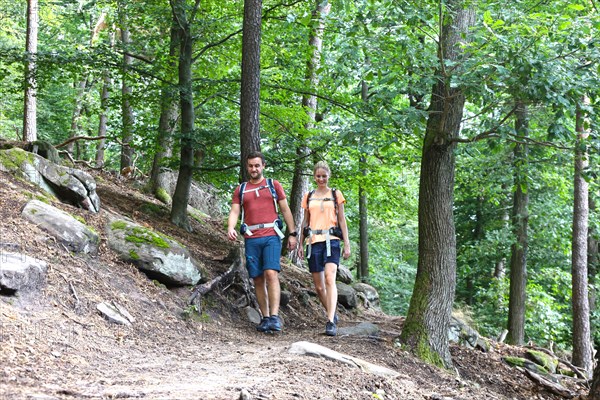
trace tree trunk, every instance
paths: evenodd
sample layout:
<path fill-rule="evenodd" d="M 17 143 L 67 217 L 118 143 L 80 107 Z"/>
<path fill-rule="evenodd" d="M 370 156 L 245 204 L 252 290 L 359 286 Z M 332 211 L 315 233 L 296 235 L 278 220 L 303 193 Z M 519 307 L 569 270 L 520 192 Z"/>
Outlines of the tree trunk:
<path fill-rule="evenodd" d="M 362 282 L 368 282 L 369 278 L 368 247 L 368 220 L 367 197 L 364 185 L 365 180 L 366 182 L 367 170 L 366 157 L 363 151 L 359 160 L 359 168 L 361 175 L 363 178 L 359 183 L 359 238 L 360 262 L 358 270 L 359 280 Z M 363 103 L 367 103 L 369 87 L 366 81 L 362 80 L 361 85 L 361 99 Z M 362 136 L 360 139 L 362 143 Z"/>
<path fill-rule="evenodd" d="M 181 143 L 180 164 L 178 178 L 173 198 L 170 219 L 174 224 L 187 230 L 191 231 L 187 210 L 193 173 L 194 163 L 194 123 L 195 115 L 193 101 L 192 62 L 193 40 L 188 19 L 185 10 L 186 4 L 185 0 L 177 0 L 173 7 L 174 17 L 178 22 L 180 44 L 179 67 L 178 66 L 181 115 Z"/>
<path fill-rule="evenodd" d="M 572 296 L 573 318 L 573 364 L 583 369 L 588 377 L 591 376 L 593 367 L 590 325 L 590 314 L 588 292 L 588 246 L 589 190 L 587 181 L 583 177 L 584 172 L 589 165 L 586 140 L 588 135 L 584 127 L 584 115 L 582 109 L 578 107 L 576 115 L 576 126 L 577 138 L 575 146 L 574 165 L 574 198 L 572 244 Z M 582 104 L 586 103 L 585 97 Z"/>
<path fill-rule="evenodd" d="M 76 90 L 75 98 L 73 103 L 73 107 L 69 137 L 71 138 L 75 137 L 79 135 L 80 126 L 79 122 L 81 117 L 83 106 L 83 99 L 85 95 L 85 91 L 87 86 L 87 78 L 83 78 L 79 83 L 74 83 Z M 70 142 L 66 147 L 66 151 L 73 155 L 73 149 L 76 142 Z M 76 154 L 74 159 L 80 159 L 80 154 Z"/>
<path fill-rule="evenodd" d="M 244 0 L 243 36 L 242 41 L 241 86 L 240 123 L 240 140 L 241 158 L 240 163 L 242 180 L 246 182 L 249 178 L 246 168 L 246 156 L 253 151 L 260 151 L 260 56 L 261 46 L 262 0 Z"/>
<path fill-rule="evenodd" d="M 459 65 L 462 57 L 462 44 L 467 38 L 468 31 L 475 21 L 475 13 L 460 0 L 446 2 L 448 12 L 442 16 L 443 24 L 439 46 L 440 65 L 437 80 L 433 87 L 422 153 L 419 195 L 419 256 L 415 283 L 406 320 L 401 335 L 401 341 L 412 352 L 426 361 L 449 368 L 452 364 L 448 341 L 448 330 L 456 284 L 456 243 L 453 213 L 453 191 L 455 171 L 455 139 L 458 135 L 462 118 L 465 96 L 459 87 L 453 86 L 445 66 L 449 60 Z"/>
<path fill-rule="evenodd" d="M 359 185 L 359 240 L 360 260 L 360 264 L 359 268 L 360 272 L 360 281 L 365 282 L 369 282 L 369 263 L 368 240 L 368 208 L 366 191 L 363 183 L 367 175 L 366 158 L 363 154 L 360 158 L 359 164 L 360 166 L 360 172 L 363 179 Z"/>
<path fill-rule="evenodd" d="M 152 192 L 160 197 L 159 192 L 164 191 L 168 193 L 168 189 L 164 180 L 160 179 L 161 168 L 165 159 L 172 157 L 173 136 L 177 123 L 178 114 L 177 103 L 177 94 L 175 89 L 171 84 L 165 83 L 161 90 L 161 111 L 156 142 L 156 146 L 150 178 L 150 185 Z M 169 56 L 170 60 L 169 65 L 170 69 L 174 70 L 177 66 L 175 59 L 180 42 L 178 35 L 177 25 L 177 21 L 173 20 L 170 32 L 170 49 Z"/>
<path fill-rule="evenodd" d="M 493 275 L 494 278 L 499 279 L 503 279 L 505 275 L 506 261 L 506 257 L 501 257 L 496 263 Z M 502 220 L 505 227 L 509 227 L 510 217 L 507 208 L 503 207 L 504 210 L 502 214 Z M 503 184 L 502 186 L 504 190 L 506 186 Z M 502 300 L 500 297 L 499 299 L 500 303 Z"/>
<path fill-rule="evenodd" d="M 596 278 L 600 264 L 600 256 L 599 252 L 600 248 L 600 244 L 597 239 L 599 232 L 595 232 L 592 225 L 590 224 L 588 234 L 588 275 L 590 292 L 589 295 L 589 301 L 590 315 L 594 315 L 597 307 L 597 301 Z M 589 197 L 589 210 L 592 214 L 595 210 L 595 203 L 590 195 Z M 591 324 L 591 337 L 595 337 L 597 327 L 593 324 Z"/>
<path fill-rule="evenodd" d="M 321 63 L 322 39 L 325 26 L 324 19 L 330 12 L 331 6 L 327 1 L 316 0 L 312 16 L 313 22 L 312 29 L 309 35 L 309 45 L 312 51 L 307 62 L 305 78 L 306 84 L 310 91 L 316 91 L 319 85 L 320 79 L 317 72 L 320 67 Z M 290 198 L 290 207 L 295 221 L 300 229 L 303 219 L 303 210 L 301 206 L 302 197 L 309 189 L 309 178 L 306 176 L 307 172 L 312 172 L 312 168 L 309 157 L 311 151 L 303 135 L 298 140 L 298 144 L 296 148 L 296 159 L 294 165 L 294 173 Z M 302 106 L 307 114 L 308 120 L 304 126 L 305 130 L 309 132 L 314 128 L 316 121 L 316 116 L 318 100 L 316 95 L 308 94 L 304 94 L 302 98 Z M 293 262 L 297 262 L 294 253 L 292 257 Z M 283 249 L 287 248 L 284 244 Z"/>
<path fill-rule="evenodd" d="M 121 34 L 121 39 L 123 50 L 122 81 L 122 97 L 121 101 L 122 111 L 122 143 L 120 163 L 120 169 L 133 166 L 133 154 L 134 150 L 133 145 L 134 113 L 131 103 L 132 93 L 132 88 L 128 85 L 129 76 L 129 72 L 133 59 L 128 53 L 128 48 L 131 41 L 126 19 L 125 11 L 120 10 Z"/>
<path fill-rule="evenodd" d="M 26 53 L 27 56 L 24 67 L 25 74 L 24 77 L 25 82 L 24 101 L 23 136 L 24 141 L 32 142 L 37 140 L 37 110 L 36 95 L 37 83 L 36 74 L 37 64 L 38 22 L 38 0 L 27 0 L 27 20 Z"/>
<path fill-rule="evenodd" d="M 600 348 L 596 348 L 597 352 L 596 355 L 596 366 L 593 375 L 592 384 L 590 390 L 589 396 L 587 400 L 600 400 Z"/>
<path fill-rule="evenodd" d="M 105 70 L 103 73 L 103 83 L 100 100 L 100 106 L 101 112 L 99 116 L 99 123 L 97 135 L 99 137 L 105 137 L 107 133 L 107 128 L 108 118 L 107 114 L 108 110 L 108 104 L 112 82 L 109 71 Z M 97 144 L 96 151 L 95 162 L 96 168 L 102 168 L 104 165 L 105 159 L 104 161 L 105 156 L 104 152 L 106 147 L 106 139 L 100 139 Z"/>
<path fill-rule="evenodd" d="M 524 333 L 527 277 L 528 224 L 528 207 L 529 199 L 527 187 L 527 168 L 528 148 L 526 144 L 517 143 L 514 149 L 515 187 L 512 214 L 512 223 L 515 235 L 515 241 L 511 247 L 509 303 L 507 343 L 517 345 L 522 345 L 524 341 Z M 520 101 L 516 108 L 516 129 L 518 136 L 527 137 L 528 133 L 528 113 L 527 106 Z"/>

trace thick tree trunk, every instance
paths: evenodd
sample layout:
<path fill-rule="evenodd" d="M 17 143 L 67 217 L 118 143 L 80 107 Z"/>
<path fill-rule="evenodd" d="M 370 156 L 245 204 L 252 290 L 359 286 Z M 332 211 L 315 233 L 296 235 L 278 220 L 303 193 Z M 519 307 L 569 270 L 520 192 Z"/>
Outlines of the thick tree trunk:
<path fill-rule="evenodd" d="M 589 190 L 587 181 L 583 178 L 583 174 L 589 164 L 586 148 L 586 141 L 588 134 L 585 130 L 583 112 L 579 106 L 576 115 L 576 123 L 577 139 L 575 147 L 574 164 L 574 198 L 572 244 L 572 297 L 573 319 L 573 364 L 583 369 L 589 378 L 592 373 L 593 366 L 592 359 L 592 350 L 590 324 L 590 314 L 588 292 L 588 246 Z"/>
<path fill-rule="evenodd" d="M 419 257 L 415 284 L 406 320 L 400 338 L 410 351 L 426 361 L 449 368 L 452 364 L 448 341 L 448 330 L 456 284 L 456 243 L 453 213 L 453 193 L 455 170 L 455 139 L 459 132 L 465 99 L 461 89 L 451 85 L 451 77 L 445 67 L 448 61 L 454 61 L 459 64 L 462 56 L 462 45 L 468 36 L 468 31 L 475 21 L 475 12 L 459 0 L 446 2 L 447 14 L 443 15 L 443 27 L 439 48 L 440 66 L 439 75 L 433 89 L 422 153 L 419 196 Z"/>
<path fill-rule="evenodd" d="M 158 132 L 152 168 L 150 176 L 150 186 L 153 194 L 160 196 L 159 192 L 164 191 L 168 193 L 168 189 L 164 180 L 160 179 L 161 168 L 165 160 L 172 156 L 173 136 L 177 123 L 178 114 L 177 99 L 178 98 L 176 89 L 171 85 L 167 83 L 163 85 L 161 92 L 161 112 L 159 121 Z M 178 35 L 177 24 L 176 20 L 173 20 L 173 25 L 170 31 L 170 51 L 169 55 L 170 59 L 169 65 L 171 69 L 175 69 L 176 65 L 175 57 L 177 56 L 180 41 Z"/>
<path fill-rule="evenodd" d="M 246 168 L 246 159 L 248 154 L 254 151 L 260 151 L 260 60 L 261 42 L 262 0 L 244 0 L 243 36 L 242 41 L 241 86 L 240 123 L 240 145 L 241 153 L 240 168 L 242 180 L 246 182 L 249 178 Z"/>
<path fill-rule="evenodd" d="M 27 0 L 27 23 L 26 50 L 27 56 L 24 67 L 25 73 L 24 80 L 25 80 L 24 103 L 23 132 L 23 140 L 30 142 L 37 140 L 37 109 L 36 96 L 37 86 L 36 73 L 37 63 L 36 59 L 37 55 L 38 33 L 38 0 Z"/>
<path fill-rule="evenodd" d="M 510 273 L 509 306 L 507 343 L 521 345 L 524 341 L 525 309 L 526 303 L 527 268 L 528 234 L 528 209 L 529 197 L 527 187 L 527 167 L 528 149 L 526 144 L 517 143 L 514 149 L 515 187 L 512 214 L 512 223 L 515 235 L 515 241 L 511 248 Z M 528 114 L 527 105 L 518 102 L 516 109 L 516 130 L 519 136 L 526 137 L 528 133 Z"/>
<path fill-rule="evenodd" d="M 195 117 L 193 101 L 192 62 L 193 40 L 191 33 L 190 26 L 185 13 L 185 1 L 181 0 L 172 8 L 178 14 L 174 16 L 179 23 L 180 52 L 179 61 L 179 81 L 181 116 L 181 148 L 179 173 L 175 191 L 173 197 L 170 220 L 176 225 L 191 231 L 187 212 L 194 165 L 194 121 Z"/>

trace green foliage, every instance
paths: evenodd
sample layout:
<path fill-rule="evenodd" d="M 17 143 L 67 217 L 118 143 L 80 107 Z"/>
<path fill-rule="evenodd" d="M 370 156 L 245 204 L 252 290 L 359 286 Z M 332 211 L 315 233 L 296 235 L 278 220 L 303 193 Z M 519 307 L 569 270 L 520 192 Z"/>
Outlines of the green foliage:
<path fill-rule="evenodd" d="M 560 1 L 549 3 L 484 1 L 476 3 L 478 21 L 465 48 L 468 57 L 445 68 L 452 73 L 451 85 L 462 88 L 467 97 L 461 132 L 462 143 L 457 146 L 454 211 L 457 242 L 457 303 L 470 305 L 482 333 L 495 337 L 505 326 L 508 301 L 508 277 L 493 277 L 494 269 L 502 261 L 507 269 L 513 237 L 510 217 L 515 186 L 525 181 L 530 199 L 528 270 L 527 337 L 535 342 L 556 341 L 568 348 L 570 329 L 569 283 L 572 209 L 572 153 L 575 111 L 584 93 L 592 100 L 584 109 L 588 114 L 590 167 L 586 174 L 592 198 L 600 205 L 597 171 L 600 149 L 597 120 L 599 101 L 600 18 L 589 2 Z M 358 241 L 358 187 L 365 191 L 368 201 L 370 282 L 378 288 L 385 312 L 406 314 L 413 287 L 418 257 L 418 211 L 420 151 L 427 121 L 431 87 L 439 79 L 448 79 L 439 70 L 438 47 L 440 2 L 427 1 L 418 3 L 383 0 L 334 1 L 325 23 L 318 86 L 306 80 L 306 64 L 311 53 L 308 36 L 317 23 L 312 17 L 314 2 L 264 3 L 261 63 L 261 148 L 268 159 L 265 174 L 281 180 L 289 195 L 298 145 L 307 145 L 311 162 L 325 158 L 333 168 L 331 184 L 344 192 L 351 239 Z M 135 113 L 133 145 L 138 156 L 137 167 L 148 172 L 154 156 L 162 93 L 169 92 L 178 100 L 177 56 L 169 56 L 171 13 L 169 2 L 150 0 L 142 2 L 58 2 L 41 4 L 37 81 L 38 136 L 57 145 L 72 135 L 95 136 L 101 113 L 108 118 L 105 170 L 119 170 L 123 99 L 129 101 Z M 193 146 L 204 151 L 202 164 L 195 171 L 195 178 L 217 187 L 226 211 L 239 176 L 239 110 L 241 34 L 243 2 L 202 1 L 190 26 L 194 43 L 193 86 L 196 116 Z M 25 4 L 0 0 L 0 75 L 0 137 L 20 138 L 23 113 L 23 66 L 25 39 Z M 512 150 L 523 134 L 514 130 L 514 105 L 517 100 L 529 105 L 529 157 L 516 182 Z M 75 159 L 94 161 L 97 142 L 80 142 L 75 148 Z M 324 118 L 314 125 L 301 101 L 310 94 L 318 97 L 317 113 Z M 164 162 L 165 168 L 178 169 L 180 130 L 175 127 L 173 156 Z M 164 239 L 143 231 L 128 235 L 131 241 L 163 244 Z M 130 29 L 132 42 L 125 48 L 115 31 L 112 26 Z M 109 99 L 103 110 L 99 95 L 108 77 Z M 590 227 L 600 232 L 599 211 L 591 211 Z M 123 52 L 134 55 L 131 68 L 123 72 Z M 122 97 L 121 90 L 124 81 L 132 88 L 132 96 Z M 107 27 L 90 34 L 103 14 Z M 149 207 L 148 212 L 163 216 L 166 210 Z M 113 223 L 113 229 L 126 229 L 126 223 Z M 363 82 L 367 89 L 365 98 L 361 92 Z"/>

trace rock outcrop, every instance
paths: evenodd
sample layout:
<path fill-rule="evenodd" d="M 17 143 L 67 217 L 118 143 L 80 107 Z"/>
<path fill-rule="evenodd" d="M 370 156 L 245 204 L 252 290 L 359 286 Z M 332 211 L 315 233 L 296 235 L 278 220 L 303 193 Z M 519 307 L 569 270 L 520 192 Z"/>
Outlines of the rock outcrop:
<path fill-rule="evenodd" d="M 117 252 L 124 261 L 131 262 L 150 277 L 168 285 L 195 285 L 201 280 L 200 264 L 192 258 L 187 249 L 172 239 L 151 229 L 123 219 L 113 219 L 107 227 L 107 237 L 110 248 Z"/>

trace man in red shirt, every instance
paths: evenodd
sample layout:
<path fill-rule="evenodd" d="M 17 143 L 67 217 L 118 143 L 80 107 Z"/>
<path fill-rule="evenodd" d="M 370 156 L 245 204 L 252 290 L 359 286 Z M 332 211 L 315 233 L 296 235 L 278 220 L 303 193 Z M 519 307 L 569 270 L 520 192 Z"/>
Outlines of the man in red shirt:
<path fill-rule="evenodd" d="M 250 277 L 254 281 L 257 299 L 263 318 L 257 327 L 258 331 L 265 332 L 282 331 L 282 322 L 278 315 L 280 300 L 280 285 L 279 281 L 282 229 L 283 228 L 276 209 L 278 204 L 289 231 L 288 249 L 293 250 L 297 244 L 297 235 L 291 211 L 288 205 L 284 191 L 280 183 L 276 180 L 268 180 L 264 178 L 263 171 L 266 164 L 264 156 L 259 152 L 252 152 L 247 156 L 246 167 L 251 180 L 235 188 L 232 200 L 232 205 L 228 220 L 228 238 L 234 242 L 238 236 L 236 229 L 238 218 L 242 213 L 242 226 L 241 231 L 245 240 L 246 266 Z M 243 202 L 240 194 L 240 190 L 243 190 Z M 272 196 L 274 190 L 276 197 Z"/>

